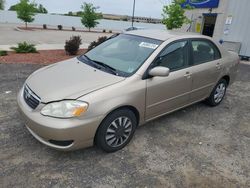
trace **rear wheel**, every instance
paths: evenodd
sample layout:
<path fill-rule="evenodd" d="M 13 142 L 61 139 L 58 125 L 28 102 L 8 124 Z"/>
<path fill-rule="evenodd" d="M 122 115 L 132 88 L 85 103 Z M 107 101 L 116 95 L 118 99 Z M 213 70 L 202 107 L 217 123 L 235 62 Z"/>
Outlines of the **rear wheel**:
<path fill-rule="evenodd" d="M 224 97 L 226 93 L 227 85 L 227 81 L 225 79 L 221 79 L 214 88 L 209 97 L 206 101 L 210 106 L 216 106 L 220 104 L 224 98 Z"/>
<path fill-rule="evenodd" d="M 121 149 L 129 143 L 133 136 L 137 124 L 137 120 L 135 115 L 131 110 L 127 109 L 122 109 L 115 111 L 108 115 L 103 121 L 98 129 L 96 136 L 96 143 L 98 147 L 107 152 L 113 152 Z"/>

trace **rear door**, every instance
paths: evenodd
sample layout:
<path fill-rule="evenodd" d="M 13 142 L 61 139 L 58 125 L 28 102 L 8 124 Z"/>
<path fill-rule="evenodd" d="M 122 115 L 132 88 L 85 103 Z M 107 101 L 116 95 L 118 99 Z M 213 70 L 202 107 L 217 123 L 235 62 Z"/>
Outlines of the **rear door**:
<path fill-rule="evenodd" d="M 149 120 L 164 114 L 172 111 L 185 105 L 189 103 L 191 88 L 192 81 L 191 76 L 190 69 L 188 66 L 189 53 L 189 49 L 188 40 L 182 40 L 171 43 L 167 46 L 160 54 L 156 61 L 151 65 L 151 68 L 157 66 L 162 66 L 170 68 L 170 73 L 168 77 L 158 77 L 148 78 L 146 81 L 147 86 L 146 97 L 146 120 Z"/>
<path fill-rule="evenodd" d="M 193 39 L 190 41 L 191 51 L 191 57 L 190 61 L 192 68 L 191 70 L 192 74 L 192 89 L 191 96 L 190 100 L 193 102 L 201 100 L 207 97 L 208 97 L 214 86 L 219 78 L 221 71 L 222 67 L 221 62 L 221 55 L 219 49 L 210 41 L 206 39 Z"/>

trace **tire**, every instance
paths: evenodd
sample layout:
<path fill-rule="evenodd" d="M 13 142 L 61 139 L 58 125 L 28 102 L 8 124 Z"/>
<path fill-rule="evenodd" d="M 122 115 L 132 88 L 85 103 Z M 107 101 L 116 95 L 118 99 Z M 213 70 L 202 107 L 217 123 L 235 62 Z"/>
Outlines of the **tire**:
<path fill-rule="evenodd" d="M 206 101 L 207 104 L 211 106 L 216 106 L 220 104 L 224 98 L 224 97 L 226 93 L 227 85 L 228 85 L 226 80 L 225 79 L 221 79 L 216 85 L 211 93 L 209 97 Z"/>
<path fill-rule="evenodd" d="M 129 143 L 133 136 L 137 125 L 137 120 L 135 115 L 131 110 L 124 108 L 125 109 L 120 109 L 113 112 L 106 117 L 100 125 L 97 131 L 95 138 L 96 143 L 98 147 L 107 152 L 114 152 L 119 150 L 126 146 Z"/>

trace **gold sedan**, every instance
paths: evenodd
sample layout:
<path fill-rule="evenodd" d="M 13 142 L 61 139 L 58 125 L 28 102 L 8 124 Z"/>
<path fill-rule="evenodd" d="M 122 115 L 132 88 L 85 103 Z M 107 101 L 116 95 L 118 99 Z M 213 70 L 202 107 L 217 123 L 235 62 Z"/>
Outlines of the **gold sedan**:
<path fill-rule="evenodd" d="M 24 118 L 27 128 L 34 137 L 41 142 L 53 148 L 64 150 L 71 150 L 90 146 L 95 144 L 107 152 L 113 152 L 125 147 L 133 137 L 136 127 L 156 118 L 205 99 L 209 105 L 214 106 L 220 104 L 224 97 L 228 86 L 234 81 L 239 63 L 239 58 L 237 54 L 225 51 L 221 46 L 208 37 L 193 34 L 170 32 L 158 30 L 137 30 L 113 36 L 103 43 L 81 56 L 45 67 L 33 73 L 26 81 L 17 98 L 20 111 Z"/>

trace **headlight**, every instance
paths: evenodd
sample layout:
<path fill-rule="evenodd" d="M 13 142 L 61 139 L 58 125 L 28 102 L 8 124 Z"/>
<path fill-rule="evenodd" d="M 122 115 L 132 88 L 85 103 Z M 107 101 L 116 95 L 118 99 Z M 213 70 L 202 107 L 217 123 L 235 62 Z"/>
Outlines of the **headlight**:
<path fill-rule="evenodd" d="M 88 105 L 86 102 L 79 101 L 73 100 L 64 100 L 66 101 L 55 102 L 48 104 L 44 107 L 42 108 L 41 113 L 42 115 L 54 117 L 61 118 L 66 118 L 77 117 L 81 115 L 87 111 Z"/>

